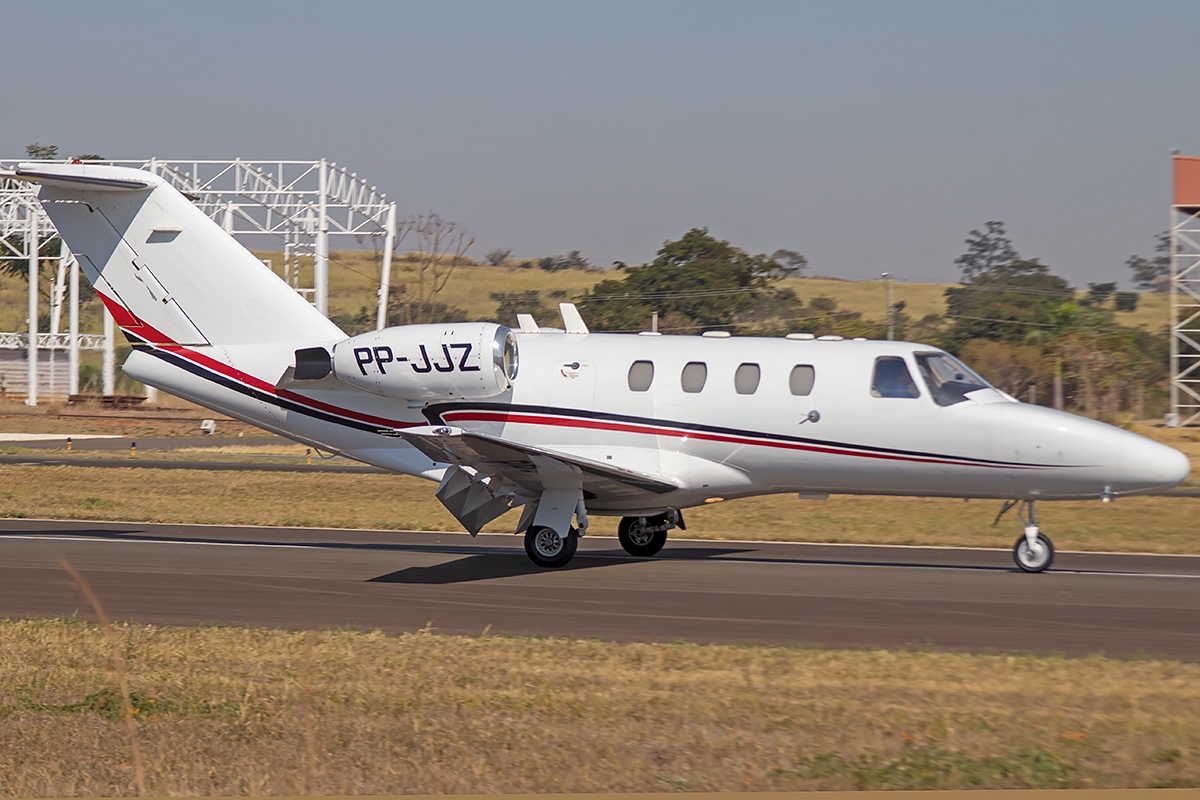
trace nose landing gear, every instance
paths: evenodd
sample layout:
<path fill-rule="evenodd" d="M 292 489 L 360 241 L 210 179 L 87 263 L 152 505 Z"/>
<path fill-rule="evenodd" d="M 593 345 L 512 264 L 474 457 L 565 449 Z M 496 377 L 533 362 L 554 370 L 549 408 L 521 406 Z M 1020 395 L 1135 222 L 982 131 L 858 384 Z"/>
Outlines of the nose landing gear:
<path fill-rule="evenodd" d="M 1034 500 L 1014 501 L 1006 502 L 993 524 L 998 523 L 1001 517 L 1014 506 L 1018 506 L 1017 514 L 1024 526 L 1024 534 L 1015 541 L 1013 549 L 1014 561 L 1021 570 L 1032 573 L 1041 573 L 1050 567 L 1054 558 L 1054 548 L 1051 539 L 1041 532 L 1036 520 Z M 1028 519 L 1024 516 L 1027 509 Z"/>

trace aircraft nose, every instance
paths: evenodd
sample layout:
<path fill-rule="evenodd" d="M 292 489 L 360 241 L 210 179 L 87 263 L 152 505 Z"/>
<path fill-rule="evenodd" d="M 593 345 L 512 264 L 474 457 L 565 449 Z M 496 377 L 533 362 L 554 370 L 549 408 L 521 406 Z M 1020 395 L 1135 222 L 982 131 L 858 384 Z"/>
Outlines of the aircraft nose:
<path fill-rule="evenodd" d="M 1140 436 L 1126 438 L 1121 447 L 1122 465 L 1122 474 L 1126 482 L 1136 489 L 1169 488 L 1177 485 L 1187 478 L 1191 470 L 1191 464 L 1186 455 L 1171 447 Z"/>

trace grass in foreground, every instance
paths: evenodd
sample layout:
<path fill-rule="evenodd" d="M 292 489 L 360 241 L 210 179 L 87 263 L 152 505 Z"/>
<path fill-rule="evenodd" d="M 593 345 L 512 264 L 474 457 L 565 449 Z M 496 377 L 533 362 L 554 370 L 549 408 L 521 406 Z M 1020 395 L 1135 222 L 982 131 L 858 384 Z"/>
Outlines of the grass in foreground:
<path fill-rule="evenodd" d="M 434 497 L 434 483 L 405 476 L 361 474 L 184 471 L 77 467 L 5 466 L 0 468 L 0 517 L 114 520 L 127 521 L 447 531 L 462 529 Z M 998 547 L 1009 548 L 1020 532 L 1012 514 L 995 527 L 990 526 L 1000 504 L 994 501 L 836 496 L 824 501 L 801 501 L 789 493 L 710 505 L 685 511 L 688 529 L 676 535 L 694 538 Z M 1190 497 L 1125 498 L 1106 505 L 1098 501 L 1042 503 L 1038 518 L 1059 549 L 1138 552 L 1200 553 L 1200 528 L 1195 521 L 1200 502 Z M 516 510 L 487 525 L 486 531 L 512 533 L 518 519 Z M 616 518 L 592 517 L 591 535 L 615 535 Z"/>
<path fill-rule="evenodd" d="M 1200 665 L 1152 661 L 1083 660 L 875 651 L 841 651 L 481 637 L 365 633 L 122 626 L 115 637 L 125 659 L 148 790 L 154 795 L 322 794 L 1010 787 L 1200 786 Z M 111 796 L 135 793 L 129 741 L 110 663 L 112 652 L 100 627 L 76 621 L 0 621 L 0 796 Z"/>

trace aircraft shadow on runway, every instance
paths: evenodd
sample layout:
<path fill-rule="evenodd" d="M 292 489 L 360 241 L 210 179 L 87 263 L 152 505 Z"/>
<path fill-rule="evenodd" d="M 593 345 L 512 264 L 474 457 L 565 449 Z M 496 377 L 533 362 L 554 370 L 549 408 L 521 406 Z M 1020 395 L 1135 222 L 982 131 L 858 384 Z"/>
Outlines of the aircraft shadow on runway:
<path fill-rule="evenodd" d="M 553 571 L 536 566 L 523 555 L 503 553 L 476 554 L 459 559 L 425 567 L 409 567 L 370 579 L 368 582 L 426 585 L 442 585 L 538 574 L 547 574 L 665 560 L 636 558 L 619 551 L 597 552 L 580 553 L 566 566 Z M 676 553 L 668 560 L 701 560 L 750 552 L 745 548 L 690 548 Z"/>
<path fill-rule="evenodd" d="M 143 529 L 62 529 L 35 528 L 0 531 L 0 540 L 7 536 L 54 535 L 82 539 L 116 539 L 135 542 L 169 542 L 216 545 L 249 545 L 265 547 L 302 547 L 316 549 L 438 554 L 460 556 L 457 560 L 429 567 L 411 567 L 371 579 L 377 582 L 421 584 L 448 584 L 522 575 L 559 572 L 563 570 L 542 570 L 528 561 L 520 547 L 483 546 L 476 544 L 315 541 L 300 538 L 276 539 L 181 535 L 170 536 L 150 534 Z M 1016 567 L 1003 561 L 993 564 L 927 561 L 752 555 L 757 547 L 668 547 L 651 559 L 640 559 L 628 556 L 620 549 L 582 551 L 564 570 L 585 569 L 612 565 L 655 561 L 724 559 L 730 561 L 817 566 L 841 566 L 962 570 L 985 572 L 1019 572 Z M 1094 570 L 1077 566 L 1072 572 L 1089 572 Z"/>

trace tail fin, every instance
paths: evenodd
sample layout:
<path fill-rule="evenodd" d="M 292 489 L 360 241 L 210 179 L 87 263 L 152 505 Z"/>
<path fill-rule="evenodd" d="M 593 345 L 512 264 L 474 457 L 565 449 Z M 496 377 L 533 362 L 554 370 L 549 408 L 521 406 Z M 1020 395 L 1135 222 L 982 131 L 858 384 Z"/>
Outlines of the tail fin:
<path fill-rule="evenodd" d="M 41 183 L 40 200 L 61 235 L 126 335 L 156 344 L 223 345 L 283 342 L 308 342 L 342 338 L 346 335 L 175 189 L 154 174 L 129 168 L 84 164 L 20 164 L 14 177 Z"/>

